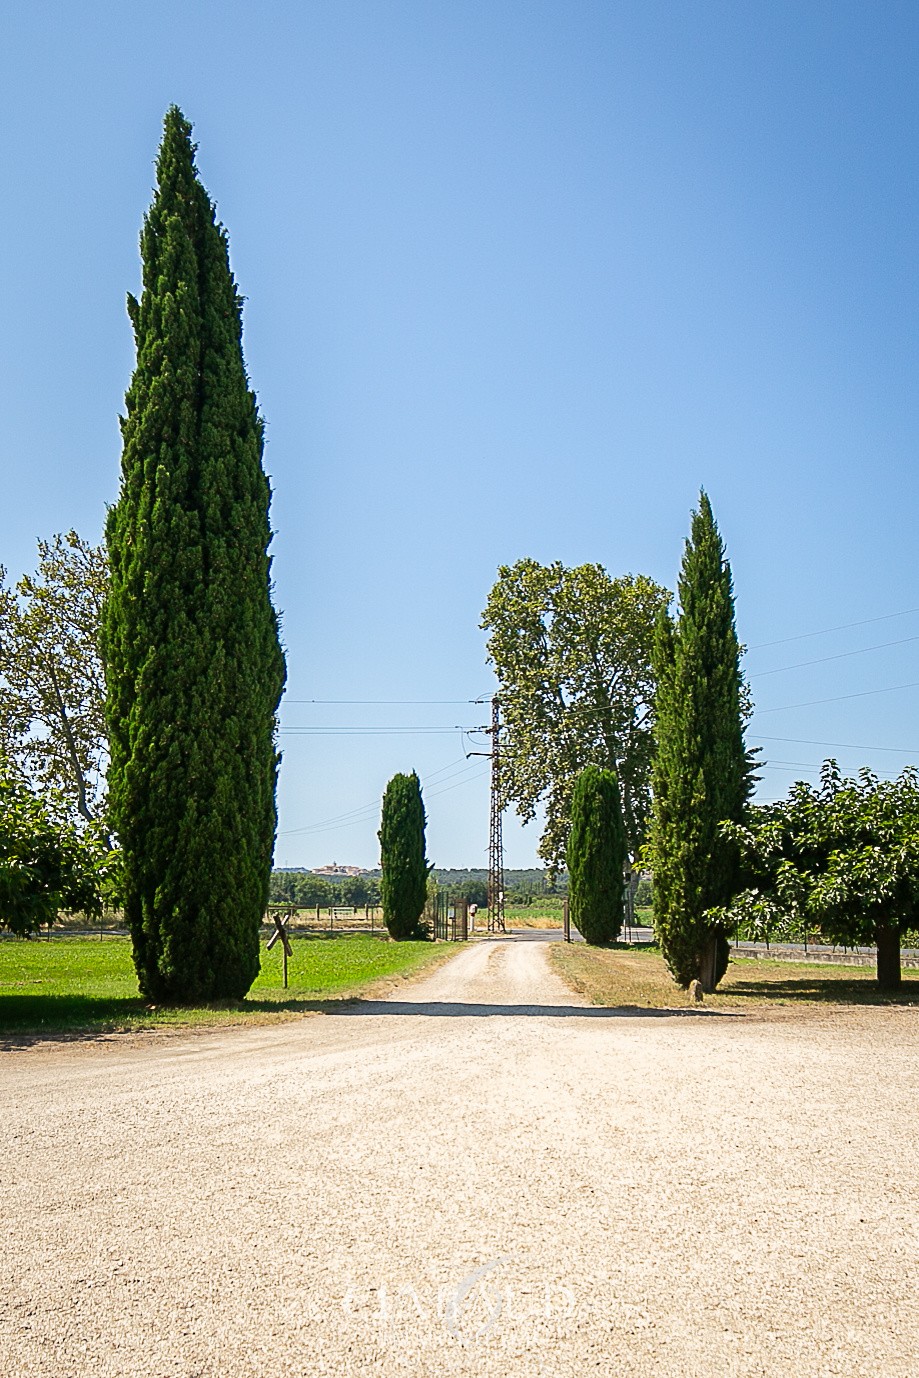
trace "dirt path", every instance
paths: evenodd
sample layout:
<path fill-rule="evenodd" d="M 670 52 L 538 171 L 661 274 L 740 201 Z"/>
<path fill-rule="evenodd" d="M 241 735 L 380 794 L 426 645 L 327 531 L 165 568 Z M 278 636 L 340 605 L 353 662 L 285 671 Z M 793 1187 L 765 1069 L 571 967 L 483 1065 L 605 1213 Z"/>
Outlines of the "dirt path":
<path fill-rule="evenodd" d="M 873 1375 L 915 1375 L 919 1368 L 919 1063 L 914 1012 L 874 1009 L 772 1024 L 736 1016 L 660 1012 L 636 1017 L 584 1008 L 547 968 L 545 944 L 513 941 L 472 944 L 440 971 L 387 1000 L 271 1028 L 10 1053 L 0 1063 L 0 1126 L 4 1166 L 0 1294 L 0 1372 L 18 1377 L 276 1378 L 280 1375 L 577 1375 Z"/>

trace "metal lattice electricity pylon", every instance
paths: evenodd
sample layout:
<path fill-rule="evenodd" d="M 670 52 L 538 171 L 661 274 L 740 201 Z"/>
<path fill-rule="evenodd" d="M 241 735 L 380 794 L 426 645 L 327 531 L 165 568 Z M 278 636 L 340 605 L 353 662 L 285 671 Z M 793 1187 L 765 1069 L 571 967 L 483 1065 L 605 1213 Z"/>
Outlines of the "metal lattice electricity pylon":
<path fill-rule="evenodd" d="M 500 795 L 500 730 L 499 701 L 496 695 L 492 700 L 492 721 L 490 731 L 492 740 L 491 761 L 491 786 L 488 886 L 488 932 L 506 932 L 504 913 L 504 881 L 502 815 Z"/>

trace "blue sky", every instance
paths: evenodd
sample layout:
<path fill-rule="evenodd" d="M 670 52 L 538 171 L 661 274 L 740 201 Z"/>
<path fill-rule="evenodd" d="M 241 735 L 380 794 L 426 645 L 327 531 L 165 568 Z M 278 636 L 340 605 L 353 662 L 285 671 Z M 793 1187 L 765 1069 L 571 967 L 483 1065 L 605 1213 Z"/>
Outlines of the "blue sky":
<path fill-rule="evenodd" d="M 246 361 L 268 425 L 266 459 L 274 487 L 275 575 L 289 660 L 277 862 L 376 864 L 376 802 L 393 771 L 416 768 L 427 783 L 429 854 L 440 865 L 484 865 L 487 846 L 487 764 L 464 759 L 459 727 L 484 721 L 473 700 L 493 687 L 478 621 L 498 565 L 525 556 L 646 573 L 673 588 L 692 504 L 704 483 L 728 545 L 756 708 L 750 739 L 767 749 L 761 794 L 773 798 L 827 755 L 890 772 L 919 759 L 919 672 L 917 300 L 919 9 L 908 3 L 684 3 L 434 2 L 80 4 L 5 5 L 0 16 L 0 236 L 2 457 L 6 499 L 0 508 L 0 559 L 14 575 L 34 564 L 35 538 L 72 527 L 95 539 L 118 488 L 119 411 L 134 359 L 123 298 L 139 284 L 138 231 L 150 197 L 163 111 L 175 100 L 195 125 L 201 173 L 227 227 L 245 310 Z M 532 864 L 537 835 L 507 818 L 508 864 Z M 447 700 L 437 703 L 317 703 L 312 700 Z"/>

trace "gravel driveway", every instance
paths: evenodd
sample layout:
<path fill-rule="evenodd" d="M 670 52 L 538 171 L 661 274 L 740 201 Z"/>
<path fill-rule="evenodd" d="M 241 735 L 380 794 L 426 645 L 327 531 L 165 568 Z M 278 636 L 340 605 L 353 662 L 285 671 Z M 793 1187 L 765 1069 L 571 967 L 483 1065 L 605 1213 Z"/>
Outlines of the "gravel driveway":
<path fill-rule="evenodd" d="M 385 1000 L 269 1027 L 21 1049 L 0 1061 L 0 1120 L 4 1166 L 0 1295 L 0 1374 L 57 1378 L 226 1378 L 328 1375 L 682 1375 L 910 1375 L 919 1372 L 919 1064 L 915 1013 L 896 1009 L 780 1012 L 773 1020 L 684 1009 L 639 1016 L 585 1008 L 548 969 L 546 944 L 510 940 L 470 944 L 437 973 Z"/>

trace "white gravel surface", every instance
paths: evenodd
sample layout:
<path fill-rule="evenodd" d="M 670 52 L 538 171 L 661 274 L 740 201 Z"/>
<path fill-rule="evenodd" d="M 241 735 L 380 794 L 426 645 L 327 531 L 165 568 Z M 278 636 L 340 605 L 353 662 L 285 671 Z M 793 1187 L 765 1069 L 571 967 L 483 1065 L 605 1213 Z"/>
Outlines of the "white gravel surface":
<path fill-rule="evenodd" d="M 275 1026 L 15 1049 L 0 1061 L 0 1131 L 4 1147 L 0 1323 L 0 1375 L 69 1378 L 248 1378 L 255 1375 L 655 1375 L 916 1375 L 919 1371 L 919 1064 L 914 1013 L 906 1010 L 801 1011 L 773 1020 L 681 1010 L 637 1016 L 586 1008 L 550 973 L 544 944 L 513 940 L 472 944 L 436 973 L 383 1001 Z"/>

